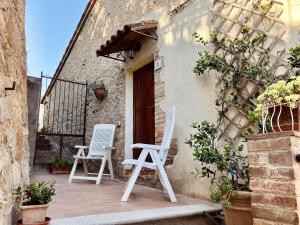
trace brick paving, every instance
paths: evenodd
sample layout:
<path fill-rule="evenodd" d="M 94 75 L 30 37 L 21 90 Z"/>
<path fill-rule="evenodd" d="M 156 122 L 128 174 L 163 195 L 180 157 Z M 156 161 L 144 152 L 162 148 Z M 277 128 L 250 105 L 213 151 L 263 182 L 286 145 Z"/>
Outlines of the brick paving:
<path fill-rule="evenodd" d="M 208 202 L 197 199 L 195 199 L 180 195 L 177 195 L 178 203 L 172 203 L 170 202 L 167 194 L 160 190 L 138 185 L 136 185 L 127 203 L 120 202 L 121 197 L 125 186 L 125 182 L 117 180 L 113 181 L 108 178 L 104 177 L 100 185 L 97 185 L 89 181 L 78 181 L 71 183 L 68 182 L 68 175 L 52 175 L 42 171 L 38 172 L 34 172 L 30 180 L 42 181 L 41 180 L 50 181 L 56 181 L 56 195 L 50 204 L 47 215 L 54 219 L 59 218 L 90 215 L 108 213 L 120 212 L 167 207 L 172 207 L 186 205 L 192 205 L 202 203 L 206 203 Z"/>

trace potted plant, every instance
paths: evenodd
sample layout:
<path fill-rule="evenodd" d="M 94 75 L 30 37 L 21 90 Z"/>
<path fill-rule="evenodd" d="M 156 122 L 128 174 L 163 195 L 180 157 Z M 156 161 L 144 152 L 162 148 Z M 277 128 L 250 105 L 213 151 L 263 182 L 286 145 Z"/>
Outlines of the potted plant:
<path fill-rule="evenodd" d="M 292 77 L 289 81 L 281 80 L 269 86 L 263 93 L 259 95 L 257 99 L 258 103 L 255 109 L 249 112 L 249 118 L 250 122 L 255 123 L 261 121 L 263 127 L 262 130 L 264 132 L 275 132 L 292 130 L 296 130 L 300 131 L 299 121 L 300 89 L 300 77 Z M 267 126 L 267 122 L 269 123 Z"/>
<path fill-rule="evenodd" d="M 189 139 L 185 142 L 192 148 L 195 159 L 201 162 L 202 167 L 201 171 L 197 170 L 196 176 L 211 178 L 212 188 L 211 197 L 214 201 L 219 202 L 223 205 L 226 223 L 228 225 L 253 225 L 253 220 L 251 212 L 251 193 L 249 187 L 249 169 L 247 159 L 247 157 L 243 155 L 243 143 L 236 148 L 226 143 L 222 148 L 218 148 L 216 141 L 220 131 L 218 127 L 213 124 L 206 121 L 199 123 L 195 123 L 191 126 L 197 131 L 190 135 Z M 250 128 L 247 132 L 253 133 Z"/>
<path fill-rule="evenodd" d="M 15 191 L 16 200 L 20 205 L 22 220 L 17 223 L 27 225 L 43 225 L 49 223 L 50 218 L 46 218 L 47 208 L 48 208 L 48 204 L 52 199 L 55 194 L 55 190 L 54 183 L 47 183 L 43 181 L 38 183 L 32 182 L 24 188 L 20 187 L 16 188 Z"/>
<path fill-rule="evenodd" d="M 70 170 L 72 162 L 68 160 L 61 159 L 57 156 L 55 156 L 53 160 L 51 162 L 49 167 L 50 173 L 55 174 L 68 174 Z"/>
<path fill-rule="evenodd" d="M 106 97 L 108 93 L 105 87 L 105 83 L 104 85 L 103 81 L 95 81 L 93 82 L 89 85 L 89 89 L 93 90 L 94 94 L 97 99 L 102 100 Z"/>

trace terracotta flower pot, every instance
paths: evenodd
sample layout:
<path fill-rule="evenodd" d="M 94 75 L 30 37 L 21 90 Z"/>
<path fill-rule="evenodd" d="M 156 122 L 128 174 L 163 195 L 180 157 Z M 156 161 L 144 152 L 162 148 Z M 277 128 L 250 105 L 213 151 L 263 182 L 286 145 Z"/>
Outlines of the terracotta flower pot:
<path fill-rule="evenodd" d="M 226 225 L 253 225 L 253 218 L 251 210 L 251 192 L 247 192 L 241 191 L 242 192 L 238 192 L 238 196 L 237 197 L 233 197 L 230 199 L 231 205 L 232 203 L 232 208 L 223 208 L 225 217 Z"/>
<path fill-rule="evenodd" d="M 70 166 L 58 167 L 50 166 L 49 169 L 50 173 L 53 174 L 67 174 L 69 173 L 71 168 Z"/>
<path fill-rule="evenodd" d="M 43 204 L 45 205 L 34 205 L 24 206 L 20 206 L 22 218 L 22 221 L 23 225 L 29 225 L 40 224 L 45 222 L 46 215 L 48 206 L 50 206 L 47 204 Z"/>
<path fill-rule="evenodd" d="M 273 114 L 272 124 L 273 130 L 270 126 L 268 129 L 269 133 L 270 132 L 290 131 L 293 130 L 292 121 L 292 116 L 293 115 L 294 130 L 299 131 L 300 131 L 299 122 L 299 118 L 300 112 L 299 108 L 296 108 L 292 109 L 292 114 L 291 116 L 291 112 L 290 109 L 287 105 L 282 105 L 281 112 L 280 111 L 280 106 L 270 107 L 269 110 L 269 117 L 271 118 Z M 279 125 L 278 127 L 278 123 L 279 121 Z"/>
<path fill-rule="evenodd" d="M 48 225 L 51 219 L 50 217 L 46 217 L 44 222 L 36 224 L 30 224 L 33 225 Z M 26 225 L 24 224 L 23 223 L 21 219 L 17 221 L 17 225 Z"/>
<path fill-rule="evenodd" d="M 100 100 L 104 99 L 107 95 L 106 89 L 103 87 L 96 87 L 94 90 L 95 97 Z"/>

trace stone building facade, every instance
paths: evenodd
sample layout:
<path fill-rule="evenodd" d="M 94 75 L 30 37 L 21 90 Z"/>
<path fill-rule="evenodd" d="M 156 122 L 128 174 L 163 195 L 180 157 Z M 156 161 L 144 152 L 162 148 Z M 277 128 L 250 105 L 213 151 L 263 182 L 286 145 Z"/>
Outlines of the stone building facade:
<path fill-rule="evenodd" d="M 27 99 L 26 90 L 27 86 L 26 73 L 26 60 L 25 37 L 24 27 L 25 1 L 21 0 L 1 0 L 0 3 L 0 150 L 1 154 L 0 161 L 0 224 L 6 225 L 15 224 L 13 221 L 13 215 L 15 211 L 14 202 L 13 190 L 18 186 L 29 181 L 29 153 L 28 149 L 27 108 Z M 10 88 L 14 90 L 5 90 L 5 88 Z"/>
<path fill-rule="evenodd" d="M 239 0 L 233 6 L 224 1 L 200 0 L 157 0 L 153 1 L 143 0 L 117 1 L 104 0 L 98 1 L 91 0 L 86 9 L 54 76 L 60 78 L 81 82 L 103 81 L 108 91 L 108 96 L 102 101 L 97 100 L 91 92 L 88 97 L 86 136 L 88 144 L 95 123 L 121 123 L 117 130 L 115 143 L 116 149 L 113 153 L 113 163 L 115 167 L 115 172 L 121 177 L 126 176 L 129 168 L 121 166 L 122 160 L 133 157 L 129 145 L 133 143 L 133 76 L 134 72 L 151 62 L 160 59 L 162 63 L 161 68 L 154 71 L 155 125 L 155 142 L 160 143 L 162 138 L 165 115 L 169 108 L 176 105 L 176 120 L 173 144 L 173 148 L 170 152 L 167 172 L 176 192 L 189 195 L 208 199 L 210 192 L 210 182 L 206 179 L 197 179 L 191 174 L 199 165 L 193 158 L 191 150 L 185 145 L 185 140 L 192 131 L 190 126 L 192 122 L 205 120 L 216 121 L 218 117 L 214 104 L 216 97 L 216 81 L 215 76 L 196 77 L 192 71 L 201 46 L 193 38 L 193 33 L 197 32 L 207 39 L 214 27 L 219 26 L 230 35 L 236 35 L 244 20 L 254 26 L 260 18 L 257 19 L 257 14 L 264 15 L 255 8 L 255 13 L 246 13 L 251 1 Z M 116 35 L 127 24 L 131 24 L 153 20 L 158 22 L 156 31 L 157 39 L 144 38 L 140 41 L 141 49 L 135 53 L 133 59 L 127 59 L 125 63 L 102 57 L 97 57 L 96 52 L 100 47 Z M 290 6 L 297 4 L 292 0 L 286 0 L 282 2 L 284 9 L 277 20 L 287 24 L 287 30 L 282 37 L 284 46 L 291 46 L 297 44 L 296 14 L 289 11 Z M 274 24 L 268 32 L 274 36 L 277 28 Z M 222 4 L 213 9 L 213 14 L 211 10 L 215 3 Z M 214 16 L 221 14 L 221 18 L 212 20 Z M 254 28 L 264 29 L 264 23 Z M 145 171 L 145 178 L 153 176 Z M 288 16 L 293 14 L 294 18 Z"/>

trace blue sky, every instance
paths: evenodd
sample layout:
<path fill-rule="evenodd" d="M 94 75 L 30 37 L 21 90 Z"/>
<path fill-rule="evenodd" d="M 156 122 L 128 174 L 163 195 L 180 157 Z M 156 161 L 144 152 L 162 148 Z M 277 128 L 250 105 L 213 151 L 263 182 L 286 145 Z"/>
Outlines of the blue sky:
<path fill-rule="evenodd" d="M 26 0 L 26 36 L 27 58 L 27 74 L 31 76 L 40 76 L 41 71 L 48 75 L 53 75 L 78 23 L 86 5 L 89 0 Z"/>

